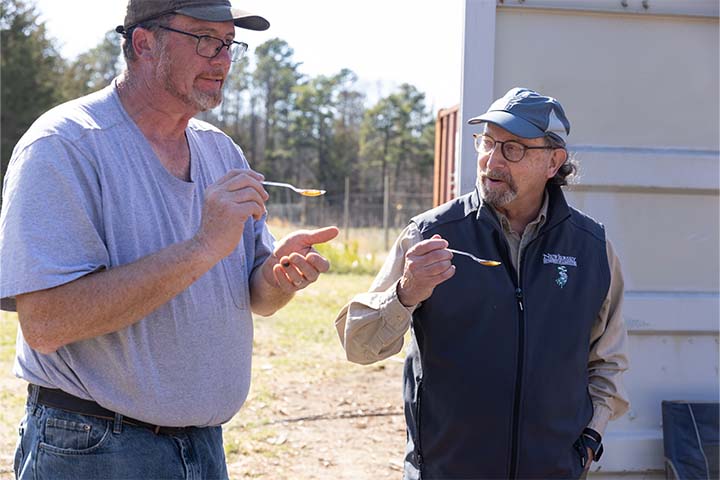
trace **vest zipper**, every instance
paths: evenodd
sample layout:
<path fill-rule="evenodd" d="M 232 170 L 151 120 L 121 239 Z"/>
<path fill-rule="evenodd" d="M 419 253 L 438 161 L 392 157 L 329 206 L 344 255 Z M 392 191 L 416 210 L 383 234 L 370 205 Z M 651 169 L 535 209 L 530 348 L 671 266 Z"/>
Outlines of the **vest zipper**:
<path fill-rule="evenodd" d="M 417 410 L 416 414 L 417 442 L 415 446 L 417 463 L 418 463 L 418 469 L 421 476 L 422 476 L 423 466 L 424 461 L 422 453 L 421 436 L 421 406 L 422 400 L 423 382 L 424 381 L 420 380 L 417 385 Z"/>
<path fill-rule="evenodd" d="M 518 304 L 519 308 L 521 312 L 524 312 L 523 301 L 523 293 L 521 288 L 517 288 L 515 292 L 515 294 Z"/>
<path fill-rule="evenodd" d="M 521 405 L 522 391 L 522 380 L 524 368 L 524 337 L 525 333 L 524 322 L 524 301 L 523 291 L 520 285 L 522 264 L 518 263 L 517 270 L 513 269 L 507 241 L 504 238 L 498 242 L 504 249 L 500 253 L 511 280 L 516 287 L 515 292 L 516 301 L 519 309 L 518 322 L 518 331 L 517 364 L 515 390 L 513 409 L 513 417 L 511 437 L 511 452 L 508 479 L 516 480 L 517 476 L 519 424 L 519 414 Z"/>
<path fill-rule="evenodd" d="M 515 291 L 515 295 L 519 310 L 518 337 L 518 343 L 517 372 L 515 388 L 515 392 L 513 416 L 512 435 L 511 459 L 509 479 L 515 479 L 517 476 L 517 468 L 519 425 L 519 416 L 521 407 L 522 387 L 522 381 L 524 366 L 524 316 L 523 293 L 522 289 L 518 286 Z"/>

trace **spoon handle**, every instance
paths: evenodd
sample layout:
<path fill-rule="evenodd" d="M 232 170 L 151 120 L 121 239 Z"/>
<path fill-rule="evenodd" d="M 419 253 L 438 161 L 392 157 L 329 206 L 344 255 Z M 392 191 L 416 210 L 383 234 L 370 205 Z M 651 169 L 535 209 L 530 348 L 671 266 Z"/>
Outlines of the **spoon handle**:
<path fill-rule="evenodd" d="M 447 250 L 455 254 L 463 255 L 468 257 L 480 264 L 486 266 L 498 266 L 502 263 L 494 260 L 488 260 L 479 258 L 467 252 L 462 251 L 450 248 L 447 248 Z"/>
<path fill-rule="evenodd" d="M 297 191 L 296 187 L 293 186 L 289 184 L 285 183 L 270 181 L 262 181 L 261 183 L 264 185 L 270 186 L 274 186 L 288 188 Z"/>

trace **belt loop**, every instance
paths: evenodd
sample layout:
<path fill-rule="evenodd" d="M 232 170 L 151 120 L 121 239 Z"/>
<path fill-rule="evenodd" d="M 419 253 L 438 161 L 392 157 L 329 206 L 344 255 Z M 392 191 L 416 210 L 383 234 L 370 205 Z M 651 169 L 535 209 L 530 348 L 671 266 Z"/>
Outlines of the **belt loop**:
<path fill-rule="evenodd" d="M 122 433 L 122 427 L 123 417 L 120 413 L 115 413 L 113 428 L 113 432 L 114 434 L 118 434 Z"/>
<path fill-rule="evenodd" d="M 38 400 L 40 386 L 33 384 L 29 384 L 28 387 L 28 406 L 36 406 Z"/>
<path fill-rule="evenodd" d="M 38 400 L 39 395 L 40 391 L 40 386 L 30 383 L 28 386 L 28 398 L 27 403 L 28 411 L 32 413 L 32 415 L 36 415 L 39 407 Z"/>

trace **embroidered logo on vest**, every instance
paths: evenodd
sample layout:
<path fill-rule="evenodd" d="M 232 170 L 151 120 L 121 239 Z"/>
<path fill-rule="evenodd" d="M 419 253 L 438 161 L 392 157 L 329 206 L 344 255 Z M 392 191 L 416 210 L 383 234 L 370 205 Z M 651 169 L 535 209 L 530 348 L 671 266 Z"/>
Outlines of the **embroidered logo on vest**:
<path fill-rule="evenodd" d="M 557 267 L 558 273 L 558 277 L 555 281 L 557 285 L 561 288 L 562 288 L 566 285 L 568 280 L 567 267 L 565 266 L 559 266 Z"/>
<path fill-rule="evenodd" d="M 576 257 L 562 255 L 558 254 L 544 253 L 543 256 L 543 264 L 553 264 L 560 265 L 577 267 Z"/>

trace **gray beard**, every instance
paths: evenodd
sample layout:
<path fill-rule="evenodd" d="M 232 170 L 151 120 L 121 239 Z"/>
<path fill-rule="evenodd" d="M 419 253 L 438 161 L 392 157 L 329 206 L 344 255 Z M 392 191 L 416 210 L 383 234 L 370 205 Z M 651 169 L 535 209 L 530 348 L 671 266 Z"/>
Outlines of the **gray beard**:
<path fill-rule="evenodd" d="M 194 90 L 189 94 L 185 94 L 179 91 L 167 67 L 171 62 L 163 49 L 158 67 L 157 73 L 163 84 L 167 92 L 187 106 L 195 110 L 203 112 L 215 108 L 222 102 L 224 91 L 220 90 L 217 95 L 198 92 Z"/>
<path fill-rule="evenodd" d="M 512 180 L 509 176 L 495 172 L 489 172 L 492 178 L 503 180 L 505 182 L 506 188 L 501 191 L 488 189 L 483 181 L 482 177 L 478 178 L 477 182 L 477 186 L 483 201 L 491 205 L 496 208 L 503 207 L 513 201 L 517 196 L 517 188 Z"/>
<path fill-rule="evenodd" d="M 480 187 L 480 191 L 483 201 L 491 205 L 496 208 L 504 207 L 511 202 L 517 197 L 517 192 L 510 190 L 506 190 L 502 192 L 492 191 L 488 191 L 481 183 Z"/>

